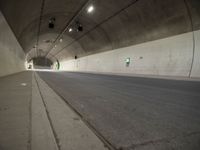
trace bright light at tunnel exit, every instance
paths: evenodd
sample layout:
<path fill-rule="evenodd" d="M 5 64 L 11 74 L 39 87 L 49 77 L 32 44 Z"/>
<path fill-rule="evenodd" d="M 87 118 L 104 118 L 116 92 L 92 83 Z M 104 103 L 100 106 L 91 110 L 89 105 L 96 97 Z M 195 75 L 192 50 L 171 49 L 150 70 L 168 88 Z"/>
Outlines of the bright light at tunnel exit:
<path fill-rule="evenodd" d="M 50 68 L 46 68 L 44 65 L 44 67 L 40 66 L 40 68 L 36 67 L 36 69 L 33 62 L 33 60 L 29 61 L 27 60 L 28 56 L 27 54 L 26 56 L 26 61 L 24 63 L 25 69 L 30 71 L 34 71 L 49 72 L 60 72 L 60 66 L 59 62 L 54 62 L 52 66 Z"/>

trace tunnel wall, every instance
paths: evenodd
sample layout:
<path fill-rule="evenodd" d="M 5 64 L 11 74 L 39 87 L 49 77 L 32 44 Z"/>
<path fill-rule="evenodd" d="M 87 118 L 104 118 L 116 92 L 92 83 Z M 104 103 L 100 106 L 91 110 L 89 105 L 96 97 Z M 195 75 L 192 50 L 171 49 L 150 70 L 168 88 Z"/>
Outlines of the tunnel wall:
<path fill-rule="evenodd" d="M 194 32 L 194 37 L 192 32 L 186 33 L 171 37 L 145 43 L 128 47 L 118 49 L 102 53 L 92 55 L 80 58 L 76 60 L 62 61 L 60 62 L 61 66 L 61 70 L 74 71 L 110 73 L 134 74 L 153 75 L 172 76 L 176 76 L 189 77 L 191 74 L 191 77 L 200 77 L 200 30 Z M 127 67 L 125 62 L 126 58 L 130 58 L 131 61 L 129 67 Z"/>
<path fill-rule="evenodd" d="M 25 61 L 25 55 L 21 47 L 13 33 L 6 21 L 3 15 L 0 10 L 0 76 L 4 76 L 6 75 L 11 74 L 22 71 L 25 69 L 24 59 Z"/>

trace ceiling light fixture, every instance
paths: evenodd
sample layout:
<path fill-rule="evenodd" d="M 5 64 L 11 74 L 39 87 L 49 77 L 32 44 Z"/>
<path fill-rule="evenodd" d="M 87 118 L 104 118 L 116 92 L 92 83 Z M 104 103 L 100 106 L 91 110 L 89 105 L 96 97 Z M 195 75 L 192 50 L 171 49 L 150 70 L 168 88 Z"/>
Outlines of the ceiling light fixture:
<path fill-rule="evenodd" d="M 69 32 L 72 32 L 74 30 L 71 28 L 69 28 Z"/>
<path fill-rule="evenodd" d="M 55 25 L 54 25 L 56 20 L 55 17 L 53 17 L 49 19 L 49 28 L 52 29 L 53 29 Z"/>
<path fill-rule="evenodd" d="M 81 23 L 78 21 L 76 21 L 76 24 L 77 32 L 82 32 L 83 31 L 83 27 Z"/>
<path fill-rule="evenodd" d="M 77 29 L 77 32 L 82 32 L 83 30 L 83 29 L 82 25 L 79 25 Z"/>
<path fill-rule="evenodd" d="M 55 47 L 56 49 L 57 45 L 55 45 Z"/>
<path fill-rule="evenodd" d="M 94 10 L 94 6 L 92 5 L 88 7 L 87 10 L 88 13 L 92 13 Z"/>
<path fill-rule="evenodd" d="M 61 42 L 64 40 L 61 38 L 60 41 Z"/>

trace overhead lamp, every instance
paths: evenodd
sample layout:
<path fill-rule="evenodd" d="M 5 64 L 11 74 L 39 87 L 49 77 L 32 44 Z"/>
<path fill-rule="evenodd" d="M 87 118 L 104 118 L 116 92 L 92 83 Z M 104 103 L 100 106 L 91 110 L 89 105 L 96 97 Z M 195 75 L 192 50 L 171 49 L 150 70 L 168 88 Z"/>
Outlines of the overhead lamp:
<path fill-rule="evenodd" d="M 82 25 L 79 25 L 77 29 L 77 32 L 82 32 L 83 30 L 83 29 Z"/>
<path fill-rule="evenodd" d="M 82 32 L 83 31 L 83 27 L 81 23 L 78 21 L 76 21 L 76 26 L 77 32 Z"/>
<path fill-rule="evenodd" d="M 64 40 L 62 38 L 58 41 L 62 42 Z"/>
<path fill-rule="evenodd" d="M 56 19 L 53 17 L 49 19 L 49 28 L 52 29 L 54 28 L 54 26 Z"/>
<path fill-rule="evenodd" d="M 27 83 L 21 83 L 21 86 L 27 86 Z"/>
<path fill-rule="evenodd" d="M 94 7 L 95 6 L 91 5 L 87 8 L 87 12 L 90 13 L 92 13 L 94 11 Z"/>
<path fill-rule="evenodd" d="M 74 30 L 71 28 L 69 28 L 69 32 L 72 32 Z"/>

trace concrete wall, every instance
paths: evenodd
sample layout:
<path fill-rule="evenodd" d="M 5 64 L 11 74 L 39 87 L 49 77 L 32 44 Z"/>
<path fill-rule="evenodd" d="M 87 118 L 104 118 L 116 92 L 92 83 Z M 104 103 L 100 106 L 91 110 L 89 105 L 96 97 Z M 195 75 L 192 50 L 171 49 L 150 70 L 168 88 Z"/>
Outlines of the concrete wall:
<path fill-rule="evenodd" d="M 13 33 L 10 28 L 1 12 L 0 13 L 0 76 L 3 76 L 14 73 L 19 72 L 25 69 L 25 64 L 24 66 L 25 59 L 25 55 L 22 49 Z"/>
<path fill-rule="evenodd" d="M 61 66 L 61 70 L 76 71 L 110 73 L 138 74 L 149 75 L 175 76 L 189 77 L 191 73 L 191 77 L 200 77 L 200 30 L 194 32 L 194 37 L 192 32 L 191 32 L 163 39 L 123 48 L 118 49 L 102 53 L 100 53 L 84 57 L 74 60 L 64 61 L 60 62 Z M 125 62 L 126 58 L 130 58 L 131 62 L 129 67 L 127 67 Z M 194 43 L 194 39 L 195 41 L 195 46 Z"/>

